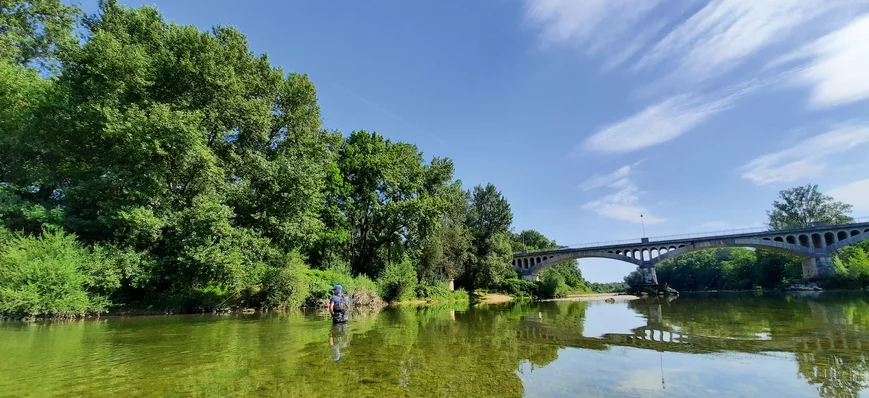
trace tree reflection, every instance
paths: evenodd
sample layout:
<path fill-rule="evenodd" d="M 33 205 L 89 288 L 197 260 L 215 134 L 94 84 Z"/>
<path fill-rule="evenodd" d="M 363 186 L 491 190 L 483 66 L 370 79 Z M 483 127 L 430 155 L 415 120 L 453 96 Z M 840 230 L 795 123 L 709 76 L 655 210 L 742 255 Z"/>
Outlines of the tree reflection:
<path fill-rule="evenodd" d="M 59 390 L 69 395 L 85 395 L 95 387 L 110 395 L 133 395 L 144 390 L 154 395 L 173 395 L 180 391 L 209 395 L 254 395 L 323 396 L 335 391 L 352 391 L 354 396 L 482 396 L 519 397 L 526 393 L 523 379 L 561 359 L 565 348 L 583 349 L 580 355 L 606 355 L 588 352 L 624 347 L 662 352 L 689 353 L 739 352 L 752 354 L 792 353 L 799 377 L 816 388 L 820 396 L 855 396 L 867 387 L 869 368 L 863 351 L 869 346 L 869 301 L 864 297 L 825 295 L 819 298 L 714 296 L 709 295 L 671 300 L 635 300 L 625 305 L 646 321 L 627 333 L 611 333 L 596 337 L 584 337 L 589 305 L 583 302 L 516 303 L 494 306 L 451 305 L 389 308 L 379 313 L 356 314 L 342 337 L 337 335 L 327 317 L 298 314 L 254 316 L 141 318 L 32 327 L 0 334 L 8 344 L 0 344 L 0 390 L 11 395 L 48 395 Z M 17 380 L 41 380 L 23 390 Z"/>
<path fill-rule="evenodd" d="M 841 294 L 826 294 L 822 296 L 806 297 L 708 295 L 670 302 L 639 300 L 630 302 L 629 307 L 647 319 L 647 325 L 634 330 L 636 336 L 658 331 L 662 335 L 666 332 L 673 336 L 666 345 L 656 346 L 656 349 L 681 352 L 732 351 L 753 353 L 768 352 L 789 352 L 794 354 L 800 376 L 815 387 L 821 397 L 857 397 L 862 390 L 869 388 L 869 365 L 863 349 L 869 346 L 869 302 L 865 295 Z"/>

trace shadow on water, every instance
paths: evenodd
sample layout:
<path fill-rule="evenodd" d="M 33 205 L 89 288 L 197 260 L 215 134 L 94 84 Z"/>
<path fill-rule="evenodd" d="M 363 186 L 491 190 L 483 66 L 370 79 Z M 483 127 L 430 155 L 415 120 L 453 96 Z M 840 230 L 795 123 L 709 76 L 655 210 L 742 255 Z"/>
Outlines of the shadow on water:
<path fill-rule="evenodd" d="M 150 317 L 50 324 L 0 323 L 0 395 L 22 396 L 83 395 L 240 395 L 323 396 L 352 391 L 354 396 L 526 396 L 629 395 L 638 391 L 615 385 L 621 381 L 672 369 L 666 395 L 734 394 L 734 384 L 758 393 L 766 391 L 765 381 L 744 377 L 731 384 L 698 376 L 703 366 L 733 373 L 735 367 L 760 363 L 797 395 L 854 396 L 867 389 L 867 361 L 863 351 L 869 349 L 869 300 L 866 295 L 826 294 L 816 297 L 723 294 L 691 295 L 676 299 L 654 299 L 612 304 L 578 302 L 512 303 L 494 306 L 443 305 L 389 307 L 378 313 L 356 313 L 347 325 L 333 326 L 327 315 L 312 313 L 251 315 Z M 593 322 L 596 330 L 607 330 L 609 319 L 590 319 L 589 314 L 611 311 L 628 313 L 633 326 L 594 337 L 584 336 L 584 329 Z M 663 391 L 646 390 L 640 395 L 665 395 Z M 667 368 L 665 357 L 675 364 Z"/>

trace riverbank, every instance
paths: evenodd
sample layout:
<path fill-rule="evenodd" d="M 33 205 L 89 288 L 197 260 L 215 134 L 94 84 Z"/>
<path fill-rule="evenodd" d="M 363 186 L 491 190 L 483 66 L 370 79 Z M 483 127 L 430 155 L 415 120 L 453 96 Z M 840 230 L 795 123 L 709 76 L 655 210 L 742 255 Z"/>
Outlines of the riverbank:
<path fill-rule="evenodd" d="M 479 297 L 479 303 L 486 304 L 499 304 L 508 302 L 514 299 L 513 297 L 508 295 L 496 293 L 485 293 Z"/>
<path fill-rule="evenodd" d="M 614 293 L 596 293 L 594 294 L 589 294 L 573 295 L 563 298 L 550 299 L 538 300 L 543 302 L 560 301 L 579 301 L 583 302 L 604 301 L 609 301 L 613 302 L 618 301 L 629 301 L 638 299 L 641 297 L 633 295 Z"/>

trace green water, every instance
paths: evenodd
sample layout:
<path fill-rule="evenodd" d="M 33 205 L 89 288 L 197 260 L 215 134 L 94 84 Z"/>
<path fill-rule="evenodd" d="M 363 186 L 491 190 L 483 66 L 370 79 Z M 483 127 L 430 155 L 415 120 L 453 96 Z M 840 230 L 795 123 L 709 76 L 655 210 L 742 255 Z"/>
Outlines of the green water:
<path fill-rule="evenodd" d="M 335 329 L 323 314 L 219 315 L 118 318 L 62 323 L 0 323 L 0 396 L 299 396 L 386 397 L 454 396 L 458 397 L 695 396 L 869 396 L 869 296 L 825 294 L 817 297 L 733 295 L 684 296 L 677 299 L 605 303 L 517 303 L 482 307 L 448 306 L 391 308 L 375 314 L 358 314 L 344 331 Z"/>

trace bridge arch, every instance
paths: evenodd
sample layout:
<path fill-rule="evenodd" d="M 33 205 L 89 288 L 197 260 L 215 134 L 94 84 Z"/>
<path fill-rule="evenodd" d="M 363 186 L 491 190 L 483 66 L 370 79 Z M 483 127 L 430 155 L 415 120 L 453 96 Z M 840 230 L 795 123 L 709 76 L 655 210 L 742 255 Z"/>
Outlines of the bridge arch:
<path fill-rule="evenodd" d="M 536 275 L 552 266 L 564 262 L 584 258 L 605 258 L 617 260 L 630 263 L 639 266 L 643 264 L 642 260 L 623 255 L 607 252 L 609 251 L 596 251 L 594 252 L 577 252 L 560 255 L 548 256 L 550 257 L 535 266 L 528 269 L 529 273 Z"/>
<path fill-rule="evenodd" d="M 654 264 L 688 253 L 707 249 L 720 248 L 727 248 L 748 247 L 758 249 L 765 249 L 804 257 L 808 257 L 817 253 L 810 248 L 777 241 L 764 240 L 760 239 L 735 239 L 731 241 L 721 241 L 701 242 L 688 246 L 681 247 L 656 258 L 651 262 Z"/>

